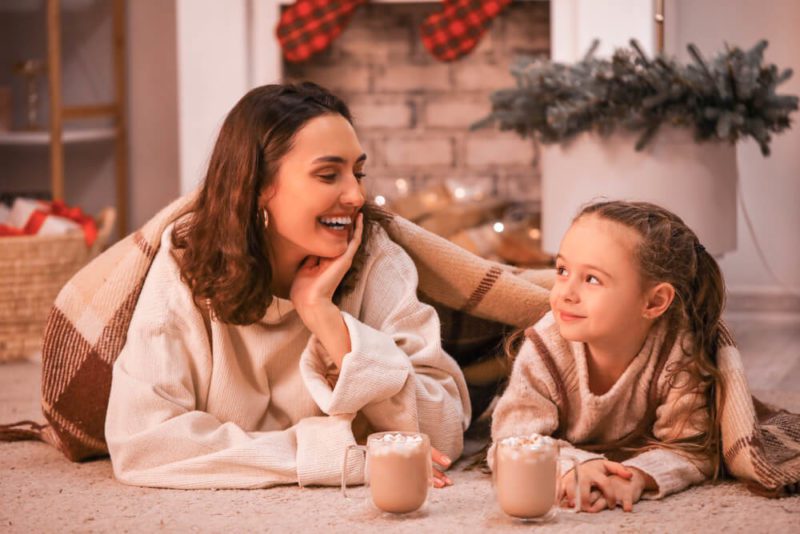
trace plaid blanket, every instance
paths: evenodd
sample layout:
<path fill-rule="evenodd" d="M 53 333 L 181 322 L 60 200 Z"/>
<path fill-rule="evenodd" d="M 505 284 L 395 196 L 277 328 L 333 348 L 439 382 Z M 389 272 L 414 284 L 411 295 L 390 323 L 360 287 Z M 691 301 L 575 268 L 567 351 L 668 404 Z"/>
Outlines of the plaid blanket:
<path fill-rule="evenodd" d="M 44 426 L 29 422 L 27 429 L 14 425 L 0 426 L 0 440 L 40 439 L 54 445 L 71 460 L 77 461 L 108 454 L 104 439 L 104 424 L 113 364 L 125 342 L 128 327 L 149 267 L 158 249 L 161 235 L 167 226 L 188 211 L 194 196 L 189 195 L 173 202 L 137 231 L 116 244 L 76 274 L 59 293 L 48 320 L 43 349 L 42 408 L 49 425 Z M 387 228 L 390 237 L 404 248 L 414 261 L 419 273 L 419 291 L 423 300 L 483 324 L 523 328 L 536 322 L 548 309 L 548 289 L 552 284 L 552 270 L 523 270 L 485 260 L 397 216 Z M 767 406 L 752 398 L 745 379 L 740 355 L 732 339 L 725 339 L 718 357 L 727 393 L 721 416 L 724 457 L 729 473 L 749 483 L 750 487 L 770 496 L 777 496 L 796 490 L 800 479 L 800 416 Z M 462 332 L 451 332 L 452 341 L 457 341 Z"/>

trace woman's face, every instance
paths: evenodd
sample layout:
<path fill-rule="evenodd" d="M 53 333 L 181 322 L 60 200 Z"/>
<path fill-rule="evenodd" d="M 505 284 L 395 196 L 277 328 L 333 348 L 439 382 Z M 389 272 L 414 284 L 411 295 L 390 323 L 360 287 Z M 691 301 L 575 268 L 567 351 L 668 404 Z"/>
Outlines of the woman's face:
<path fill-rule="evenodd" d="M 292 147 L 282 160 L 273 183 L 266 188 L 262 195 L 269 217 L 267 235 L 275 255 L 290 254 L 295 257 L 317 256 L 331 258 L 345 253 L 357 215 L 365 200 L 363 183 L 366 156 L 351 124 L 339 114 L 326 114 L 310 120 L 295 135 Z"/>

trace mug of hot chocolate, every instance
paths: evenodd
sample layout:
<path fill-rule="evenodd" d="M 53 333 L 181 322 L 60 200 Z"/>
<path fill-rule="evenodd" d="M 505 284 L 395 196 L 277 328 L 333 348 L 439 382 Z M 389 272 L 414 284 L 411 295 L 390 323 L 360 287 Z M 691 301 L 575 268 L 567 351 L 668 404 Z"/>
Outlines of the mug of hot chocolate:
<path fill-rule="evenodd" d="M 560 455 L 558 442 L 550 437 L 537 434 L 526 436 L 512 436 L 497 441 L 493 454 L 493 483 L 498 503 L 502 511 L 513 518 L 528 521 L 549 521 L 555 517 L 559 509 L 557 505 L 560 492 L 561 475 L 560 458 L 572 464 L 572 472 L 575 479 L 575 488 L 579 493 L 580 483 L 576 459 L 570 456 Z M 580 494 L 577 493 L 575 511 L 580 510 Z"/>
<path fill-rule="evenodd" d="M 348 447 L 344 458 L 341 489 L 344 496 L 348 499 L 346 477 L 350 453 L 355 450 L 366 454 L 365 479 L 364 485 L 368 488 L 369 497 L 372 504 L 381 511 L 397 514 L 403 514 L 416 511 L 424 505 L 433 482 L 431 459 L 431 448 L 428 436 L 420 433 L 402 432 L 383 432 L 371 434 L 368 438 L 366 446 L 354 445 Z"/>

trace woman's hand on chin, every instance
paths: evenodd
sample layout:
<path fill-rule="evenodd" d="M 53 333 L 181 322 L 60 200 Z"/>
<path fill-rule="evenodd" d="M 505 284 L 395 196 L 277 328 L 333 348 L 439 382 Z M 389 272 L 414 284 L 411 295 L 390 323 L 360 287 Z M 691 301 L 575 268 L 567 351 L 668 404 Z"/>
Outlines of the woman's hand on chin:
<path fill-rule="evenodd" d="M 310 256 L 305 259 L 296 273 L 290 292 L 290 298 L 304 322 L 307 315 L 311 319 L 315 308 L 324 307 L 331 304 L 333 295 L 344 276 L 350 268 L 354 257 L 362 240 L 363 228 L 363 216 L 360 212 L 356 219 L 355 230 L 346 250 L 343 254 L 335 258 L 323 258 L 316 256 Z"/>
<path fill-rule="evenodd" d="M 310 256 L 305 259 L 296 274 L 290 292 L 290 298 L 301 319 L 309 330 L 318 336 L 334 362 L 340 367 L 344 356 L 350 349 L 350 341 L 347 329 L 337 307 L 332 302 L 333 294 L 352 264 L 353 259 L 361 243 L 363 231 L 363 215 L 359 213 L 356 220 L 355 230 L 346 250 L 343 254 L 335 258 L 325 258 Z"/>

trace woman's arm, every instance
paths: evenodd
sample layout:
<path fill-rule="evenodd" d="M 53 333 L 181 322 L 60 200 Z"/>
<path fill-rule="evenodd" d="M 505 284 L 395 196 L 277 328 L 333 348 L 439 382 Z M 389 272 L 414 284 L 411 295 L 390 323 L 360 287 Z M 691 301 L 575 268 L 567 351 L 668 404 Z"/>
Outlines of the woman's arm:
<path fill-rule="evenodd" d="M 192 301 L 188 288 L 180 282 L 177 266 L 164 249 L 155 259 L 138 301 L 130 326 L 126 343 L 114 366 L 105 430 L 115 476 L 123 482 L 136 485 L 176 488 L 250 488 L 292 483 L 338 485 L 343 452 L 346 446 L 354 443 L 351 428 L 351 417 L 309 417 L 284 430 L 266 432 L 250 431 L 229 419 L 223 421 L 214 416 L 208 401 L 226 403 L 225 411 L 237 413 L 237 396 L 211 392 L 213 364 L 211 346 L 203 317 Z M 361 466 L 356 463 L 351 477 L 359 481 Z M 229 376 L 231 391 L 236 392 L 236 376 Z M 240 407 L 243 412 L 260 408 Z"/>
<path fill-rule="evenodd" d="M 343 357 L 336 386 L 332 388 L 325 378 L 328 360 L 335 362 L 334 356 L 327 353 L 327 347 L 316 335 L 312 337 L 301 359 L 301 370 L 307 386 L 318 405 L 324 412 L 333 415 L 363 412 L 373 430 L 395 430 L 420 431 L 430 435 L 432 445 L 454 459 L 460 454 L 463 447 L 463 432 L 469 421 L 470 412 L 468 394 L 462 372 L 455 361 L 441 347 L 440 323 L 434 309 L 417 299 L 417 274 L 413 262 L 403 250 L 384 236 L 377 235 L 371 253 L 370 266 L 365 274 L 363 296 L 358 306 L 358 316 L 345 312 L 338 313 L 347 330 L 351 348 Z"/>

